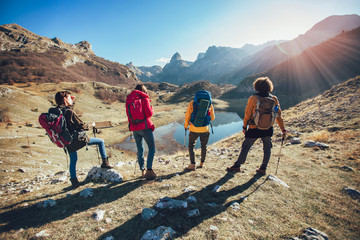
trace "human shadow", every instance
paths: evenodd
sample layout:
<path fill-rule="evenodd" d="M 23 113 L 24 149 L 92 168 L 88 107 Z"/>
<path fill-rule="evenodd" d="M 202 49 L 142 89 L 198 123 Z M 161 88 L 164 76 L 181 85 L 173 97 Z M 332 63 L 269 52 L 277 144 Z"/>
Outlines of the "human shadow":
<path fill-rule="evenodd" d="M 38 208 L 36 204 L 25 207 L 13 209 L 0 213 L 0 232 L 4 232 L 13 230 L 24 229 L 32 227 L 38 227 L 51 222 L 64 219 L 76 213 L 82 212 L 99 205 L 112 202 L 122 198 L 139 187 L 149 182 L 143 178 L 137 178 L 124 182 L 116 183 L 112 183 L 105 186 L 98 187 L 93 189 L 94 193 L 92 197 L 85 198 L 79 196 L 79 192 L 73 195 L 69 195 L 60 199 L 57 199 L 55 207 L 42 208 Z M 177 175 L 181 175 L 187 172 L 184 171 L 182 172 L 174 173 L 159 177 L 164 180 L 169 179 Z"/>
<path fill-rule="evenodd" d="M 259 180 L 262 176 L 257 174 L 245 183 L 228 190 L 216 192 L 214 190 L 216 186 L 221 186 L 234 177 L 234 173 L 228 173 L 217 181 L 205 187 L 201 190 L 192 194 L 193 193 L 184 193 L 172 199 L 180 200 L 184 200 L 191 195 L 197 199 L 197 203 L 190 203 L 188 210 L 197 208 L 200 212 L 200 216 L 193 218 L 189 218 L 184 210 L 173 211 L 169 212 L 163 210 L 150 221 L 144 221 L 141 217 L 141 213 L 129 220 L 125 222 L 118 227 L 100 236 L 98 239 L 104 239 L 105 237 L 112 236 L 116 239 L 140 239 L 147 230 L 156 228 L 159 226 L 165 226 L 170 227 L 176 231 L 176 237 L 181 237 L 204 221 L 213 217 L 225 211 L 230 206 L 232 202 L 225 203 L 229 197 L 234 196 L 243 192 L 250 188 L 253 184 Z"/>

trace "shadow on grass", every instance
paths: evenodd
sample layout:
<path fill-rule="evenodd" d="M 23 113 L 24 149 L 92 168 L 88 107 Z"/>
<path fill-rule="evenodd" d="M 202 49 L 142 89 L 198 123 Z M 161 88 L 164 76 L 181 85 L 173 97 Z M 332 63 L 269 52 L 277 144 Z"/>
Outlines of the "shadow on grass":
<path fill-rule="evenodd" d="M 149 182 L 142 178 L 136 178 L 138 179 L 130 180 L 125 182 L 110 184 L 106 186 L 95 188 L 93 197 L 84 198 L 79 196 L 79 192 L 75 194 L 56 200 L 56 206 L 43 209 L 37 208 L 36 204 L 22 208 L 18 208 L 0 213 L 0 232 L 7 232 L 7 231 L 23 229 L 34 227 L 38 227 L 51 222 L 64 219 L 76 213 L 82 212 L 99 205 L 113 202 L 120 199 L 144 184 Z M 173 177 L 177 174 L 181 175 L 186 173 L 184 170 L 183 172 L 161 176 L 161 179 L 169 179 Z"/>
<path fill-rule="evenodd" d="M 105 237 L 112 236 L 116 239 L 140 239 L 145 232 L 150 229 L 154 229 L 160 226 L 165 226 L 170 227 L 176 231 L 176 237 L 180 238 L 189 232 L 193 228 L 199 225 L 204 221 L 213 217 L 225 211 L 231 204 L 231 202 L 227 203 L 226 202 L 229 197 L 234 196 L 247 190 L 263 176 L 259 175 L 254 175 L 250 180 L 243 184 L 226 191 L 214 192 L 213 190 L 217 185 L 221 186 L 234 177 L 234 173 L 228 173 L 217 181 L 207 186 L 201 190 L 192 194 L 184 193 L 172 199 L 184 200 L 191 195 L 197 199 L 197 203 L 188 204 L 188 210 L 198 208 L 200 212 L 200 216 L 193 218 L 187 217 L 186 212 L 187 210 L 181 210 L 169 212 L 161 210 L 159 215 L 158 213 L 153 220 L 147 221 L 142 220 L 141 213 L 114 229 L 102 235 L 97 239 L 104 239 Z M 260 186 L 266 182 L 267 177 L 264 182 L 259 185 L 256 189 L 246 196 L 247 197 L 254 193 Z M 216 203 L 216 207 L 211 207 L 206 203 Z M 243 201 L 239 200 L 240 204 Z"/>

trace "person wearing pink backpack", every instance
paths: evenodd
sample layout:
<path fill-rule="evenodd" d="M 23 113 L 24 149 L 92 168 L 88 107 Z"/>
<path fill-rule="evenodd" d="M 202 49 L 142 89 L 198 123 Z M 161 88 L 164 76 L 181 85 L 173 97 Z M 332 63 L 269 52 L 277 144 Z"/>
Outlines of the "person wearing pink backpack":
<path fill-rule="evenodd" d="M 128 119 L 129 125 L 129 130 L 133 132 L 137 148 L 137 157 L 140 169 L 142 172 L 142 177 L 143 177 L 149 180 L 155 179 L 156 175 L 152 168 L 155 151 L 155 142 L 153 132 L 155 127 L 151 120 L 151 116 L 153 115 L 153 108 L 146 88 L 143 84 L 139 84 L 127 97 L 126 104 L 126 111 Z M 144 159 L 144 155 L 143 138 L 148 146 L 148 152 L 146 164 L 146 171 L 145 173 Z"/>

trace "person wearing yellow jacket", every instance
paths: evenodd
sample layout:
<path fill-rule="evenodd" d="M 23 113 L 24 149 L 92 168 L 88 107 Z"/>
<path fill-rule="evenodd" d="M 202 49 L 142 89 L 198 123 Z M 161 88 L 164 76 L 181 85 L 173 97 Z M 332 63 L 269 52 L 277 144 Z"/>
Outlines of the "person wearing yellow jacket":
<path fill-rule="evenodd" d="M 238 158 L 234 165 L 225 169 L 229 172 L 240 172 L 240 166 L 245 163 L 247 155 L 251 147 L 258 138 L 261 138 L 263 142 L 263 148 L 264 154 L 262 164 L 256 172 L 262 175 L 266 175 L 266 170 L 271 154 L 272 143 L 271 142 L 271 138 L 273 134 L 273 129 L 272 125 L 269 129 L 264 130 L 258 129 L 254 121 L 253 117 L 257 106 L 258 96 L 263 97 L 271 97 L 275 101 L 275 105 L 278 108 L 277 113 L 276 121 L 284 135 L 286 134 L 286 128 L 285 130 L 283 119 L 281 115 L 281 110 L 279 102 L 276 96 L 270 94 L 273 89 L 273 84 L 271 80 L 267 77 L 260 77 L 255 80 L 253 84 L 254 89 L 257 93 L 249 97 L 245 111 L 245 114 L 243 122 L 243 132 L 245 135 L 245 139 L 242 145 L 242 149 Z"/>
<path fill-rule="evenodd" d="M 184 125 L 185 131 L 186 131 L 188 127 L 190 132 L 189 135 L 189 143 L 188 147 L 190 159 L 190 165 L 184 170 L 188 170 L 193 171 L 196 169 L 195 166 L 195 156 L 194 149 L 197 138 L 200 138 L 201 148 L 201 160 L 200 164 L 197 168 L 202 168 L 205 161 L 207 148 L 207 144 L 210 136 L 209 125 L 201 127 L 196 127 L 190 122 L 191 118 L 191 115 L 193 111 L 193 106 L 194 100 L 192 100 L 188 105 L 187 110 L 185 116 L 185 121 Z M 214 108 L 212 104 L 211 104 L 209 108 L 208 114 L 210 114 L 211 118 L 212 122 L 215 118 Z"/>

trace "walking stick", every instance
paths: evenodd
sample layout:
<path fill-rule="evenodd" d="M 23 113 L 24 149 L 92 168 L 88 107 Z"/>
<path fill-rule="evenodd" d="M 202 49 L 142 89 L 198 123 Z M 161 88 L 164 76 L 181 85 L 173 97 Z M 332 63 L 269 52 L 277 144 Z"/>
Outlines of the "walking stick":
<path fill-rule="evenodd" d="M 184 144 L 184 153 L 183 162 L 183 166 L 184 168 L 184 164 L 186 153 L 186 135 L 187 129 L 185 128 Z"/>
<path fill-rule="evenodd" d="M 285 136 L 285 134 L 283 134 L 280 148 L 279 152 L 277 165 L 275 175 L 277 174 L 279 163 L 280 162 L 281 150 L 284 142 Z"/>
<path fill-rule="evenodd" d="M 96 138 L 96 134 L 98 130 L 95 128 L 95 122 L 91 125 L 93 126 L 93 130 L 94 138 Z M 99 161 L 100 166 L 101 164 L 99 153 L 99 146 L 97 145 L 96 147 L 98 159 Z"/>

